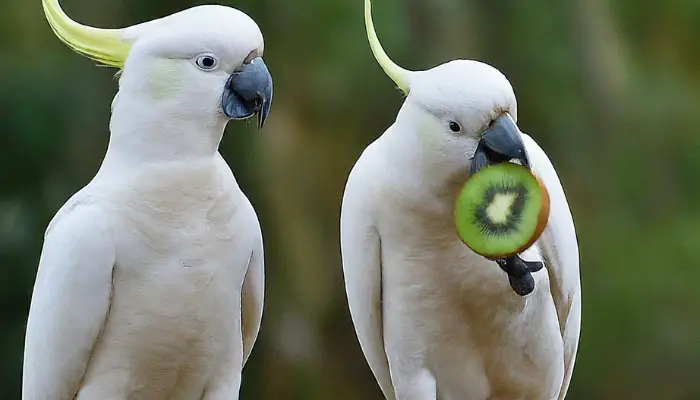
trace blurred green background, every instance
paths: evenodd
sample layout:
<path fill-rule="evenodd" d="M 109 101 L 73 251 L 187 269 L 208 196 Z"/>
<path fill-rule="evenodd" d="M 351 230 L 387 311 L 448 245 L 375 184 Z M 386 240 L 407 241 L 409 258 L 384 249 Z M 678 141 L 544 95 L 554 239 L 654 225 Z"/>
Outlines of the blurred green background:
<path fill-rule="evenodd" d="M 551 156 L 567 192 L 579 234 L 583 293 L 583 331 L 569 399 L 700 399 L 700 204 L 700 132 L 700 1 L 578 0 L 375 0 L 374 14 L 379 35 L 393 59 L 408 69 L 425 69 L 454 58 L 476 58 L 496 66 L 510 78 L 519 99 L 519 127 L 532 135 Z M 356 341 L 345 301 L 338 239 L 340 203 L 347 174 L 363 149 L 391 123 L 403 99 L 372 58 L 364 33 L 361 0 L 232 0 L 224 3 L 245 11 L 259 23 L 266 39 L 265 59 L 275 79 L 275 96 L 271 117 L 264 130 L 257 132 L 252 123 L 230 123 L 221 149 L 260 216 L 266 243 L 267 297 L 262 332 L 244 374 L 242 399 L 380 399 L 380 393 Z M 60 206 L 95 174 L 107 146 L 110 103 L 116 91 L 115 70 L 95 67 L 94 63 L 71 52 L 52 35 L 38 0 L 0 0 L 0 327 L 0 398 L 19 399 L 24 328 L 45 226 Z M 93 26 L 120 27 L 159 17 L 203 2 L 182 0 L 63 0 L 64 9 L 76 20 Z"/>

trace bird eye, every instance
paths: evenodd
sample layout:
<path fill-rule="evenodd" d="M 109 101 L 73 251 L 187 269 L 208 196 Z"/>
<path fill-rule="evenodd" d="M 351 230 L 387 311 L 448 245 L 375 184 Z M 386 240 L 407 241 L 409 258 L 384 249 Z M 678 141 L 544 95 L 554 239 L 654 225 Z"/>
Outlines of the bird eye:
<path fill-rule="evenodd" d="M 196 64 L 200 69 L 205 70 L 211 70 L 215 68 L 217 64 L 217 62 L 216 58 L 212 55 L 205 55 L 198 57 L 196 61 Z"/>
<path fill-rule="evenodd" d="M 461 127 L 457 122 L 451 121 L 449 124 L 449 126 L 450 130 L 456 133 L 461 131 Z"/>

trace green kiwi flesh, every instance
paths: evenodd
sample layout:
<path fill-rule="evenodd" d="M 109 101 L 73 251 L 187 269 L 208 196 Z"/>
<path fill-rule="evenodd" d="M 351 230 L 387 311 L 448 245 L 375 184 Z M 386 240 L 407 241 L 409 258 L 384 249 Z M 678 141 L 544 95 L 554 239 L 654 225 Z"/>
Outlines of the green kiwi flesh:
<path fill-rule="evenodd" d="M 482 168 L 470 177 L 462 188 L 457 199 L 455 209 L 455 225 L 460 239 L 476 253 L 490 259 L 499 259 L 515 255 L 527 249 L 538 239 L 546 226 L 549 214 L 549 196 L 543 184 L 528 168 L 512 163 L 500 163 Z"/>

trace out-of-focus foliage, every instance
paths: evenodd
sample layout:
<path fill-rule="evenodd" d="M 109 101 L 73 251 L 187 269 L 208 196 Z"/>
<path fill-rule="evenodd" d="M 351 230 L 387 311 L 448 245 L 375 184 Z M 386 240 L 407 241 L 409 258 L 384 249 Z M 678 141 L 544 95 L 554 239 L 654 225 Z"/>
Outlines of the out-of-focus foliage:
<path fill-rule="evenodd" d="M 700 1 L 578 0 L 561 1 L 479 0 L 375 0 L 375 19 L 380 37 L 391 56 L 406 68 L 424 69 L 453 58 L 476 58 L 498 67 L 510 78 L 519 100 L 519 125 L 543 146 L 555 163 L 568 194 L 580 238 L 583 297 L 583 334 L 569 399 L 700 399 L 700 251 L 700 131 Z M 244 374 L 242 399 L 380 399 L 380 392 L 360 352 L 346 307 L 339 253 L 338 222 L 342 192 L 348 172 L 363 149 L 391 123 L 403 99 L 372 59 L 364 34 L 361 0 L 232 0 L 224 3 L 244 10 L 258 21 L 266 37 L 266 60 L 275 80 L 275 100 L 268 125 L 259 133 L 248 123 L 231 123 L 221 149 L 261 217 L 267 256 L 267 299 L 261 336 Z M 39 0 L 1 0 L 0 5 L 0 329 L 0 397 L 19 399 L 24 328 L 44 229 L 60 205 L 91 178 L 99 166 L 108 141 L 109 106 L 116 89 L 114 70 L 101 68 L 71 52 L 54 37 L 44 19 Z M 202 2 L 182 0 L 63 0 L 66 11 L 77 20 L 94 26 L 120 27 L 165 15 Z"/>

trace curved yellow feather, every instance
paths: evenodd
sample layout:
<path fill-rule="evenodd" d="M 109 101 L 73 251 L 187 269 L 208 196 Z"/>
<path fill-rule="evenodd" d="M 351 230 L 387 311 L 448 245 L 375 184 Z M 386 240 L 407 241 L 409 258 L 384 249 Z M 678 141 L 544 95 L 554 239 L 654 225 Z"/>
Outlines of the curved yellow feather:
<path fill-rule="evenodd" d="M 411 72 L 402 68 L 393 62 L 384 50 L 377 36 L 372 19 L 371 4 L 371 0 L 365 0 L 365 17 L 366 29 L 371 49 L 375 58 L 384 71 L 397 85 L 405 94 L 408 94 L 410 90 L 408 76 Z"/>
<path fill-rule="evenodd" d="M 53 31 L 59 39 L 76 52 L 101 63 L 113 67 L 122 68 L 131 48 L 131 44 L 122 39 L 123 30 L 117 29 L 102 29 L 82 25 L 72 20 L 62 9 L 58 0 L 42 0 L 43 8 L 47 19 Z"/>

